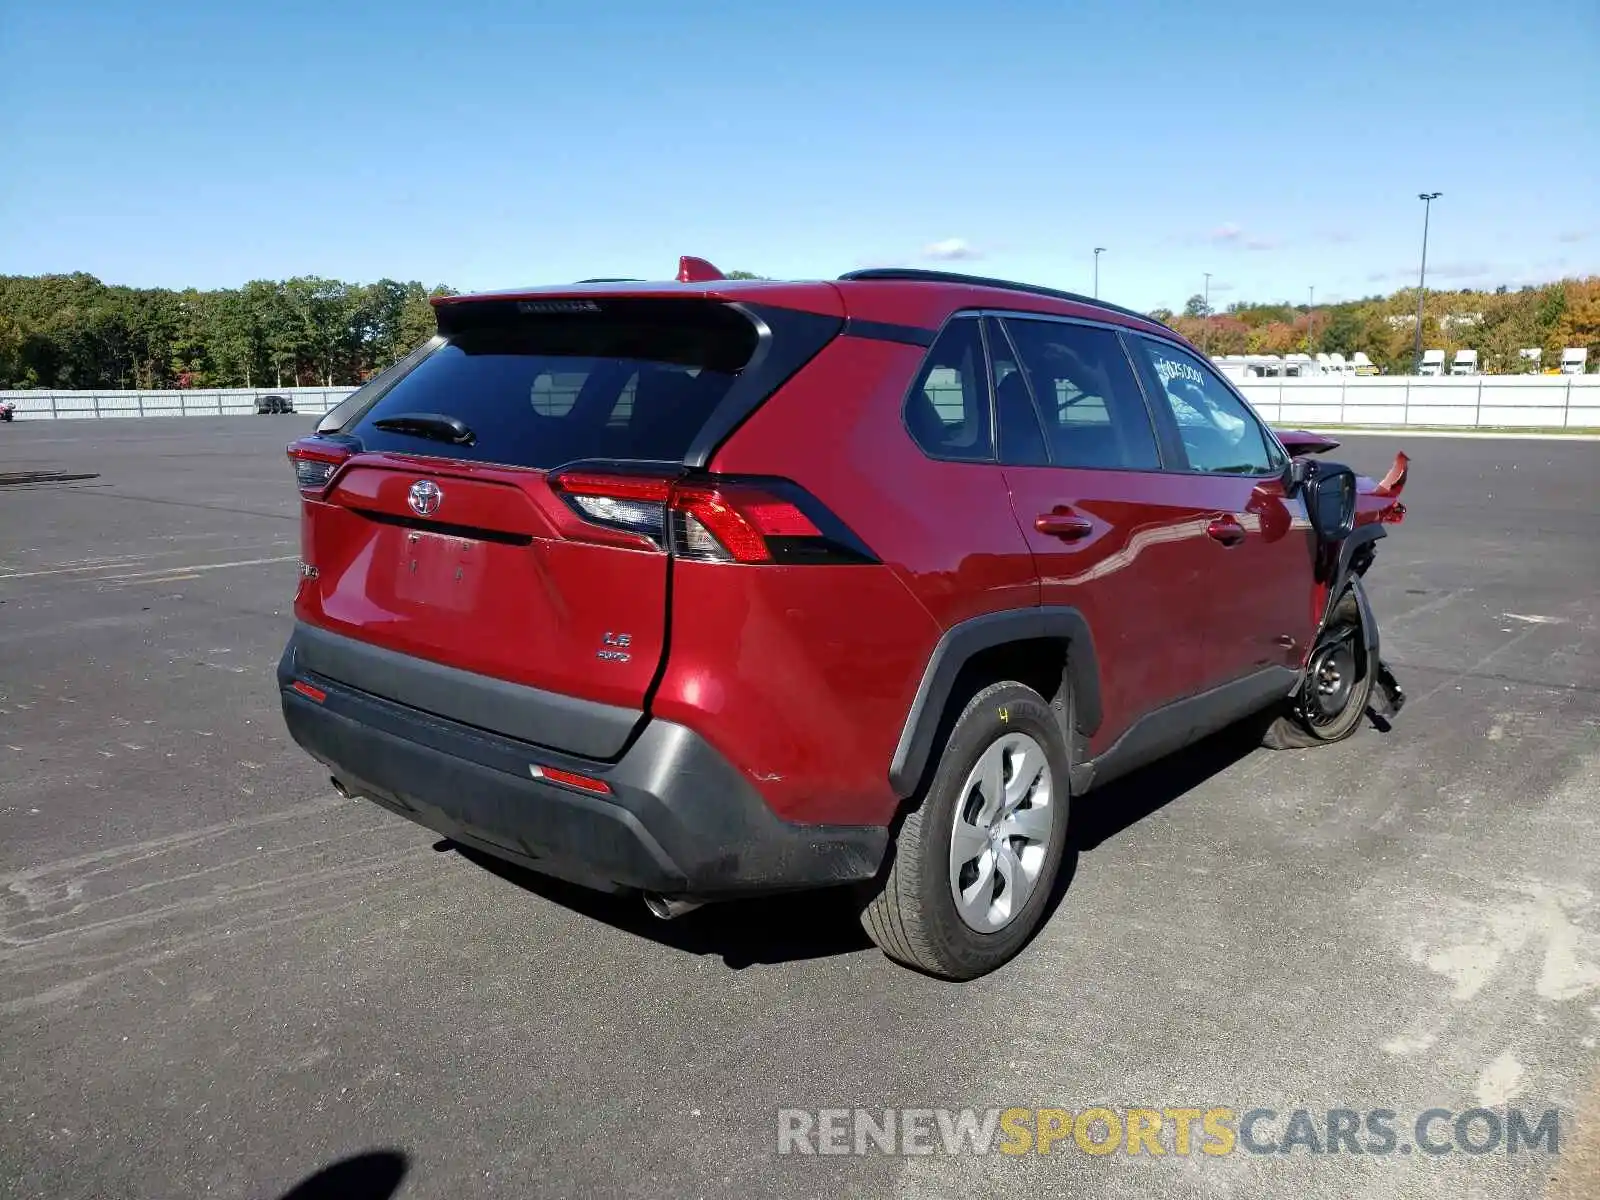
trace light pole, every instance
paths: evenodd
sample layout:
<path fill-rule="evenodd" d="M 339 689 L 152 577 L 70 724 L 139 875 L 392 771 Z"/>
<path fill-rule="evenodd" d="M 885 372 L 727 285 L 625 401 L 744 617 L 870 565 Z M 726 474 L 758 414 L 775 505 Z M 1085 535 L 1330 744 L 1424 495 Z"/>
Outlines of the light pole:
<path fill-rule="evenodd" d="M 1098 299 L 1099 273 L 1098 263 L 1100 254 L 1107 248 L 1096 246 L 1093 251 L 1094 257 L 1094 287 L 1093 294 L 1094 298 Z"/>
<path fill-rule="evenodd" d="M 1203 325 L 1202 348 L 1209 355 L 1209 331 L 1211 310 L 1209 303 L 1209 283 L 1211 276 L 1210 272 L 1204 273 L 1205 282 L 1203 302 Z"/>
<path fill-rule="evenodd" d="M 1423 350 L 1423 323 L 1424 313 L 1426 260 L 1429 220 L 1431 213 L 1431 200 L 1441 197 L 1440 191 L 1431 193 L 1419 193 L 1417 197 L 1425 202 L 1425 216 L 1419 284 L 1419 297 L 1415 335 L 1414 358 L 1414 373 L 1420 375 Z"/>

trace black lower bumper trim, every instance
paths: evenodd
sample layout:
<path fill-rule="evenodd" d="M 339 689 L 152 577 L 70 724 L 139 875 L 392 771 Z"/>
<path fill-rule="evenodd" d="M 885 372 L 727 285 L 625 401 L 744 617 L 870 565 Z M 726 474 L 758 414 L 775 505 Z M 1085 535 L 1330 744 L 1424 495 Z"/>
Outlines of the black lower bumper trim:
<path fill-rule="evenodd" d="M 798 825 L 778 818 L 732 765 L 691 729 L 668 721 L 649 721 L 619 762 L 607 763 L 566 755 L 446 720 L 297 669 L 292 642 L 278 668 L 284 717 L 294 741 L 327 767 L 342 786 L 443 835 L 534 870 L 603 890 L 637 889 L 701 899 L 842 884 L 872 878 L 888 846 L 883 827 Z M 610 795 L 588 795 L 533 777 L 529 769 L 534 763 L 568 769 L 606 782 Z M 308 681 L 324 697 L 320 702 L 290 688 L 296 680 Z"/>

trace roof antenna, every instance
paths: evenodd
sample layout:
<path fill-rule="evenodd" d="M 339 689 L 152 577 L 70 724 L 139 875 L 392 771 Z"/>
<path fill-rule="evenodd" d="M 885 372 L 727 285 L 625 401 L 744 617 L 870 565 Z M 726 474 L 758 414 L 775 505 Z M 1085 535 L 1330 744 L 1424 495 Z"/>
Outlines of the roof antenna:
<path fill-rule="evenodd" d="M 682 283 L 705 282 L 724 280 L 726 276 L 717 268 L 705 259 L 686 255 L 680 257 L 680 262 L 677 281 Z"/>

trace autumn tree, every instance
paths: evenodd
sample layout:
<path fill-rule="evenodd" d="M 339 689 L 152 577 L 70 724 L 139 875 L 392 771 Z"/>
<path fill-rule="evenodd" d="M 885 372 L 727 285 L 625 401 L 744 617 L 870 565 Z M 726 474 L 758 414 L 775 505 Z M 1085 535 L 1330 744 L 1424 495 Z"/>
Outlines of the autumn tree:
<path fill-rule="evenodd" d="M 360 285 L 310 275 L 282 281 L 256 280 L 231 290 L 110 287 L 91 275 L 79 272 L 38 276 L 0 276 L 0 388 L 158 388 L 179 386 L 351 385 L 365 380 L 432 336 L 437 326 L 431 298 L 454 293 L 449 287 L 386 278 Z M 1417 292 L 1413 289 L 1309 308 L 1280 302 L 1236 302 L 1221 313 L 1209 312 L 1203 294 L 1190 297 L 1179 315 L 1159 308 L 1151 314 L 1216 354 L 1362 351 L 1389 372 L 1412 369 Z M 1550 369 L 1566 346 L 1589 347 L 1592 361 L 1600 361 L 1600 277 L 1592 276 L 1535 287 L 1428 292 L 1423 328 L 1425 347 L 1476 348 L 1486 371 L 1527 370 L 1520 350 L 1539 346 Z M 755 278 L 753 272 L 735 271 L 732 278 Z"/>

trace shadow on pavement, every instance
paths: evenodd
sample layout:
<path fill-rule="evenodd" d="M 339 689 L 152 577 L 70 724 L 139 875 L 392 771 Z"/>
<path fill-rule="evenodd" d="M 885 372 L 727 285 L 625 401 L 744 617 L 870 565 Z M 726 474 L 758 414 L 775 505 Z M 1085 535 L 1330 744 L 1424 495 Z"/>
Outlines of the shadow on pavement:
<path fill-rule="evenodd" d="M 548 877 L 456 843 L 440 843 L 435 849 L 451 849 L 492 874 L 577 913 L 663 945 L 699 955 L 718 955 L 732 969 L 855 953 L 872 946 L 857 920 L 859 905 L 850 889 L 840 888 L 707 905 L 670 921 L 651 916 L 638 896 L 605 894 Z"/>
<path fill-rule="evenodd" d="M 638 896 L 605 894 L 542 875 L 448 840 L 435 844 L 436 851 L 452 850 L 490 873 L 579 914 L 666 946 L 699 955 L 717 955 L 732 969 L 856 953 L 873 947 L 859 924 L 860 891 L 842 888 L 708 905 L 673 920 L 662 920 L 648 913 Z M 1073 803 L 1069 843 L 1042 928 L 1050 919 L 1076 874 L 1079 852 L 1091 851 L 1260 748 L 1261 728 L 1247 722 L 1115 781 Z"/>
<path fill-rule="evenodd" d="M 1260 722 L 1245 722 L 1223 730 L 1187 748 L 1111 782 L 1073 802 L 1071 817 L 1071 838 L 1078 849 L 1089 852 L 1260 749 L 1262 732 Z"/>
<path fill-rule="evenodd" d="M 402 1151 L 380 1150 L 368 1152 L 343 1159 L 324 1168 L 302 1181 L 282 1196 L 279 1200 L 388 1200 L 396 1194 L 409 1168 L 409 1159 Z"/>

